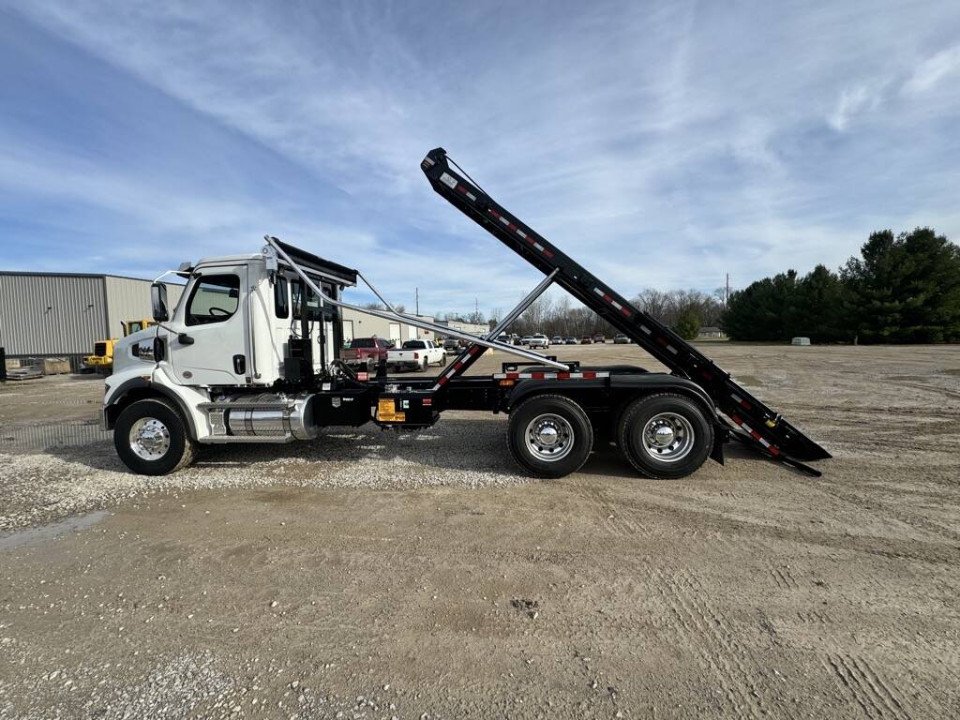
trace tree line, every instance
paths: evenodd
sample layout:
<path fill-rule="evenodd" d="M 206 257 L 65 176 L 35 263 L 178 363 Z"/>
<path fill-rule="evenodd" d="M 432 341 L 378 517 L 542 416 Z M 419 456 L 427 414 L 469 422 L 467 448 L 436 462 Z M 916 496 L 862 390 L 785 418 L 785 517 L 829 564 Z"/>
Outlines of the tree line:
<path fill-rule="evenodd" d="M 810 337 L 813 342 L 928 343 L 960 341 L 960 248 L 930 228 L 917 228 L 913 232 L 894 235 L 890 229 L 873 233 L 861 248 L 859 257 L 853 256 L 835 273 L 821 264 L 804 277 L 791 270 L 755 282 L 742 290 L 732 293 L 722 319 L 722 327 L 731 339 L 745 341 L 782 341 L 797 336 Z"/>
<path fill-rule="evenodd" d="M 608 338 L 619 332 L 614 327 L 591 310 L 573 302 L 569 296 L 564 295 L 558 297 L 544 296 L 535 301 L 514 323 L 509 331 L 524 335 L 542 333 L 548 336 L 579 337 L 601 334 Z M 718 297 L 694 290 L 663 291 L 652 289 L 644 289 L 631 299 L 632 304 L 674 329 L 688 339 L 696 336 L 703 325 L 718 327 L 723 310 L 723 304 Z M 491 311 L 490 327 L 494 326 L 503 313 L 501 309 Z"/>

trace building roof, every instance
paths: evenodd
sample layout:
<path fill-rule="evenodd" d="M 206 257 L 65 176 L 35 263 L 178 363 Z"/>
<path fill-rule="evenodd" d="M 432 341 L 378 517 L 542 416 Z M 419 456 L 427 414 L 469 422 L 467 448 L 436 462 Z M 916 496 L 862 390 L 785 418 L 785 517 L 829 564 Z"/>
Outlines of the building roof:
<path fill-rule="evenodd" d="M 151 279 L 133 277 L 122 275 L 99 273 L 61 272 L 31 271 L 12 271 L 0 270 L 0 276 L 26 276 L 49 277 L 68 277 L 91 278 L 114 278 L 141 281 L 151 283 Z"/>

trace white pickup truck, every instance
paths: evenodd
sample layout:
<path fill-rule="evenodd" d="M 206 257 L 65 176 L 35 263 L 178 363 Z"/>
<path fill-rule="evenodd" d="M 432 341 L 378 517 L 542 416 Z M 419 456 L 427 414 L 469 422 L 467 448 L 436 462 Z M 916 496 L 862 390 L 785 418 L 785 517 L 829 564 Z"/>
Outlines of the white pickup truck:
<path fill-rule="evenodd" d="M 401 349 L 389 350 L 387 354 L 387 368 L 400 369 L 425 370 L 427 366 L 434 363 L 440 366 L 446 365 L 447 359 L 444 349 L 433 342 L 428 340 L 409 340 L 403 343 Z"/>

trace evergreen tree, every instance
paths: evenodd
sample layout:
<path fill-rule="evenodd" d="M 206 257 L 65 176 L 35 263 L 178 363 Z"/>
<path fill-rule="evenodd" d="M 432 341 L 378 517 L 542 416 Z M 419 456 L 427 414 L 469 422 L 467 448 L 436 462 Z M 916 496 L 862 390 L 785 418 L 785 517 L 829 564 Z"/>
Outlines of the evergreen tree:
<path fill-rule="evenodd" d="M 694 339 L 698 335 L 701 324 L 700 317 L 695 307 L 689 306 L 681 312 L 673 329 L 682 338 L 686 340 Z"/>
<path fill-rule="evenodd" d="M 861 250 L 861 258 L 851 258 L 842 271 L 842 278 L 850 293 L 850 306 L 858 334 L 865 342 L 939 342 L 960 340 L 960 248 L 928 228 L 918 228 L 911 233 L 903 233 L 896 237 L 888 230 L 872 234 Z"/>

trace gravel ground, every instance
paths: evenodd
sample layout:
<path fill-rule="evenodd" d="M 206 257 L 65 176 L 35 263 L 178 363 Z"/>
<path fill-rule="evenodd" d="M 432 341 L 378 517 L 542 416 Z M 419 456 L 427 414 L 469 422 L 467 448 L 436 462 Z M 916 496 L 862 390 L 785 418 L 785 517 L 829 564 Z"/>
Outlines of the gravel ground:
<path fill-rule="evenodd" d="M 192 469 L 163 479 L 141 478 L 125 473 L 95 421 L 102 388 L 95 379 L 59 378 L 0 387 L 0 529 L 0 631 L 0 718 L 279 717 L 315 718 L 616 717 L 954 718 L 960 716 L 960 361 L 956 348 L 795 348 L 710 345 L 706 352 L 836 454 L 819 479 L 808 478 L 732 447 L 725 467 L 710 462 L 692 478 L 664 483 L 636 478 L 611 448 L 600 449 L 579 474 L 552 483 L 518 477 L 503 443 L 504 418 L 450 412 L 430 431 L 403 435 L 371 429 L 325 433 L 318 444 L 210 449 Z M 606 345 L 564 349 L 562 355 L 593 362 L 646 364 L 635 347 Z M 486 358 L 476 372 L 490 372 L 500 358 Z"/>
<path fill-rule="evenodd" d="M 0 531 L 54 521 L 78 513 L 115 506 L 125 499 L 173 491 L 268 486 L 278 484 L 323 488 L 405 489 L 441 485 L 473 488 L 526 482 L 508 457 L 503 441 L 505 418 L 477 420 L 474 413 L 446 412 L 443 422 L 426 431 L 400 434 L 371 426 L 349 431 L 326 431 L 319 443 L 304 444 L 203 448 L 196 464 L 174 475 L 149 478 L 130 474 L 118 459 L 109 435 L 90 425 L 59 426 L 60 437 L 74 443 L 76 434 L 92 438 L 83 445 L 58 445 L 39 452 L 28 449 L 35 442 L 33 429 L 26 435 L 7 430 L 8 446 L 18 445 L 24 454 L 0 453 L 0 493 L 4 499 L 0 511 Z M 491 447 L 499 444 L 504 452 L 491 452 Z"/>

